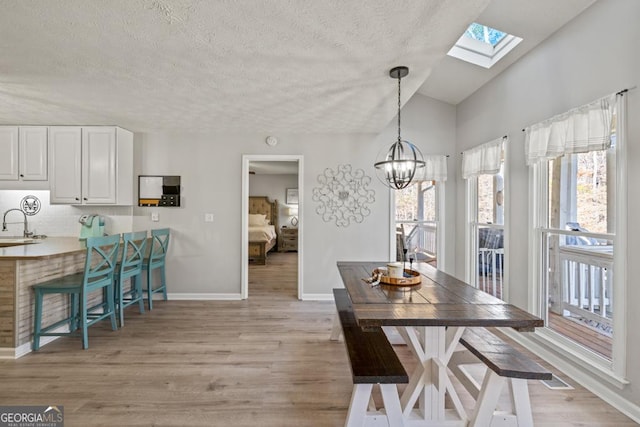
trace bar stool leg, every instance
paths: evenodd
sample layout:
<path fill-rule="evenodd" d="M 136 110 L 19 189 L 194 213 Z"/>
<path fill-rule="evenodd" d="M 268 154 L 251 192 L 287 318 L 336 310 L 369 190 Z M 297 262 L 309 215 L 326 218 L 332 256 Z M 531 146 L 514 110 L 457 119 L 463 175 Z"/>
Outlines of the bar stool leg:
<path fill-rule="evenodd" d="M 161 267 L 160 271 L 161 277 L 161 284 L 163 291 L 163 295 L 165 302 L 167 299 L 166 278 L 165 270 L 165 266 L 164 263 Z"/>
<path fill-rule="evenodd" d="M 42 307 L 43 294 L 39 290 L 35 290 L 35 312 L 33 322 L 34 320 L 33 345 L 33 350 L 35 351 L 39 350 L 40 342 L 41 325 Z"/>
<path fill-rule="evenodd" d="M 71 293 L 70 296 L 71 303 L 70 308 L 70 333 L 78 329 L 78 295 L 75 293 Z"/>
<path fill-rule="evenodd" d="M 147 271 L 147 279 L 148 299 L 148 304 L 150 312 L 153 309 L 152 304 L 153 306 L 152 299 L 153 301 L 152 284 L 152 269 L 150 265 Z"/>
<path fill-rule="evenodd" d="M 124 292 L 123 287 L 124 289 L 123 283 L 119 280 L 117 280 L 117 287 L 118 303 L 116 308 L 118 313 L 120 325 L 121 328 L 124 324 Z"/>
<path fill-rule="evenodd" d="M 114 290 L 113 283 L 112 283 L 106 287 L 107 297 L 107 309 L 109 310 L 111 322 L 112 330 L 117 330 L 116 311 L 115 307 L 115 303 Z M 120 313 L 122 317 L 122 307 L 120 303 Z"/>
<path fill-rule="evenodd" d="M 139 310 L 140 314 L 145 312 L 144 306 L 144 302 L 142 288 L 142 274 L 140 274 L 131 278 L 132 282 L 131 283 L 132 288 L 135 292 L 134 297 L 138 299 Z"/>
<path fill-rule="evenodd" d="M 87 296 L 84 291 L 81 296 L 80 309 L 80 314 L 81 318 L 80 320 L 81 324 L 82 340 L 83 349 L 88 349 L 88 336 L 87 313 Z"/>

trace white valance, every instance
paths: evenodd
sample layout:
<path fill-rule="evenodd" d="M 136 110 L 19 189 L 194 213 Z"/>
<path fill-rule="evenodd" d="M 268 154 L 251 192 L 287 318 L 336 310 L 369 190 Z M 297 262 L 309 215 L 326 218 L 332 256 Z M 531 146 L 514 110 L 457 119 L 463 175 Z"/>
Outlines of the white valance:
<path fill-rule="evenodd" d="M 580 153 L 599 150 L 606 150 L 611 146 L 611 140 L 612 120 L 615 108 L 615 93 L 593 102 L 571 110 L 529 127 L 525 129 L 525 152 L 527 165 L 531 165 L 541 160 L 550 160 L 568 153 Z"/>
<path fill-rule="evenodd" d="M 428 155 L 424 157 L 425 164 L 424 173 L 421 179 L 428 181 L 446 181 L 447 177 L 447 155 Z"/>
<path fill-rule="evenodd" d="M 502 156 L 503 143 L 508 138 L 505 136 L 470 149 L 463 152 L 462 165 L 462 175 L 464 179 L 483 174 L 495 174 L 499 172 L 501 164 Z"/>

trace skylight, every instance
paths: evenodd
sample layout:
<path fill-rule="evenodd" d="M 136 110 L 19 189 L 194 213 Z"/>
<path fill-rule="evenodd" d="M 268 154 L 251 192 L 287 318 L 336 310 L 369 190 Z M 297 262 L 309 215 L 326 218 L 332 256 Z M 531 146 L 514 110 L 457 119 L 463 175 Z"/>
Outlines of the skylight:
<path fill-rule="evenodd" d="M 463 35 L 472 39 L 487 43 L 494 47 L 508 34 L 487 26 L 476 23 L 472 23 L 467 29 Z"/>
<path fill-rule="evenodd" d="M 522 38 L 517 37 L 496 29 L 477 23 L 472 23 L 467 29 L 448 53 L 448 55 L 485 68 L 490 68 L 522 41 Z"/>

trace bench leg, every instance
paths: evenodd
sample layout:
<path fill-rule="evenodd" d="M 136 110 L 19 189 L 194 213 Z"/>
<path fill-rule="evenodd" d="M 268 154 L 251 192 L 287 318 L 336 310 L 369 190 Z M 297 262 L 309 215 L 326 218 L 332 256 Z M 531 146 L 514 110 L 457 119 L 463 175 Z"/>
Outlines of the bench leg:
<path fill-rule="evenodd" d="M 336 310 L 336 312 L 334 315 L 331 334 L 330 336 L 330 340 L 333 341 L 338 341 L 342 332 L 342 329 L 339 317 L 339 315 Z"/>
<path fill-rule="evenodd" d="M 380 384 L 380 387 L 384 406 L 389 426 L 402 426 L 404 425 L 402 409 L 396 384 Z"/>
<path fill-rule="evenodd" d="M 497 405 L 500 394 L 505 382 L 505 378 L 498 376 L 494 371 L 487 369 L 474 411 L 469 424 L 469 427 L 485 427 L 490 425 Z"/>
<path fill-rule="evenodd" d="M 365 425 L 365 422 L 367 413 L 367 409 L 372 390 L 372 384 L 355 384 L 352 393 L 351 400 L 345 425 L 345 427 L 361 427 Z"/>
<path fill-rule="evenodd" d="M 526 379 L 520 379 L 512 378 L 510 381 L 513 404 L 513 409 L 516 415 L 518 427 L 533 427 L 533 420 L 529 394 L 528 391 L 528 384 Z"/>
<path fill-rule="evenodd" d="M 352 395 L 346 422 L 345 427 L 362 427 L 370 425 L 386 425 L 396 427 L 403 427 L 404 421 L 400 400 L 396 384 L 379 384 L 383 400 L 384 412 L 379 412 L 374 404 L 372 396 L 373 384 L 355 384 Z"/>

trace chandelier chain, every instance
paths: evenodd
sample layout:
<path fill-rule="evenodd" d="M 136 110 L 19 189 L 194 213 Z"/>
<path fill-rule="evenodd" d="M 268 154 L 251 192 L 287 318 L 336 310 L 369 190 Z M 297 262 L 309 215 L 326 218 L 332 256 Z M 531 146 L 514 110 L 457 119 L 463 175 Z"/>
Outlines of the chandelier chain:
<path fill-rule="evenodd" d="M 398 121 L 397 119 L 398 127 L 398 142 L 401 142 L 401 77 L 399 73 L 398 78 Z"/>

